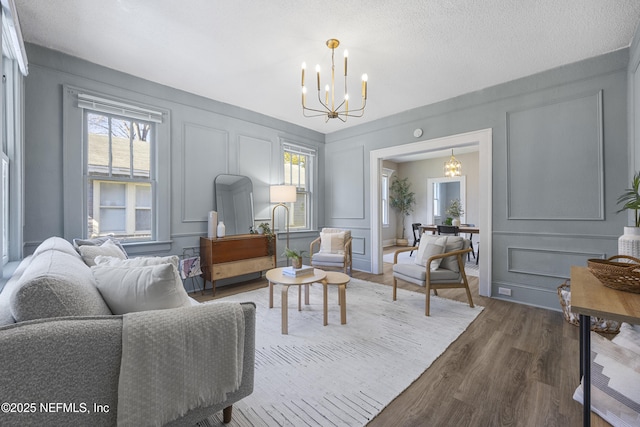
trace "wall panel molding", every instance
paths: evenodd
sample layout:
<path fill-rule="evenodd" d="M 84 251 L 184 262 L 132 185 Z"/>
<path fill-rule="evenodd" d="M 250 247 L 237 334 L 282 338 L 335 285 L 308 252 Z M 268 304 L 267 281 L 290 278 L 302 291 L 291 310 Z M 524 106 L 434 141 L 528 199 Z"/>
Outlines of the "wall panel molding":
<path fill-rule="evenodd" d="M 355 254 L 362 255 L 366 255 L 366 239 L 363 237 L 352 237 L 352 253 Z"/>
<path fill-rule="evenodd" d="M 523 109 L 506 112 L 507 132 L 507 210 L 509 219 L 544 220 L 604 220 L 604 179 L 602 89 L 541 104 Z"/>
<path fill-rule="evenodd" d="M 185 122 L 182 129 L 182 151 L 181 210 L 181 219 L 183 223 L 192 222 L 207 222 L 207 212 L 213 209 L 214 204 L 213 197 L 213 187 L 216 171 L 227 172 L 229 168 L 229 135 L 227 131 L 198 124 Z M 203 175 L 206 175 L 205 171 L 211 171 L 212 175 L 208 185 L 202 181 Z"/>
<path fill-rule="evenodd" d="M 586 252 L 563 250 L 534 249 L 521 247 L 508 247 L 508 272 L 540 276 L 563 278 L 567 278 L 567 273 L 572 265 L 586 265 L 588 259 L 593 258 L 605 259 L 605 254 L 601 252 Z"/>
<path fill-rule="evenodd" d="M 349 148 L 327 152 L 327 156 L 326 163 L 332 165 L 332 173 L 327 176 L 328 187 L 326 191 L 329 205 L 328 216 L 327 221 L 338 219 L 365 219 L 364 196 L 364 146 L 354 146 Z"/>
<path fill-rule="evenodd" d="M 601 240 L 613 240 L 617 241 L 620 236 L 618 235 L 603 235 L 583 234 L 561 233 L 539 232 L 510 231 L 494 231 L 492 235 L 499 236 L 517 236 L 534 237 L 538 237 L 542 238 L 547 237 L 567 239 L 578 239 Z"/>

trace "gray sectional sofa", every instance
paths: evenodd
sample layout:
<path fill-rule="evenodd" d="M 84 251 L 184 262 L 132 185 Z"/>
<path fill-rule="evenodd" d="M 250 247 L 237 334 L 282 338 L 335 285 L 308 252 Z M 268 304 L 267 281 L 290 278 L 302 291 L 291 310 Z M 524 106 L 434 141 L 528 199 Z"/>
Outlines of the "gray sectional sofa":
<path fill-rule="evenodd" d="M 118 424 L 118 395 L 123 349 L 123 325 L 127 322 L 126 314 L 113 315 L 97 287 L 92 271 L 72 244 L 63 239 L 55 237 L 44 241 L 32 255 L 24 259 L 0 294 L 0 392 L 2 407 L 0 413 L 0 426 L 40 426 L 75 425 L 112 426 Z M 240 304 L 244 341 L 239 341 L 241 366 L 239 388 L 226 394 L 226 399 L 204 407 L 194 406 L 166 425 L 192 425 L 222 409 L 226 422 L 230 421 L 232 404 L 252 393 L 254 378 L 255 336 L 255 305 L 251 303 Z M 156 313 L 169 322 L 187 317 L 203 307 L 194 305 L 168 308 Z M 148 354 L 149 358 L 139 359 L 140 368 L 145 368 L 155 354 Z M 175 371 L 196 369 L 190 366 L 176 366 Z M 225 347 L 225 342 L 215 342 L 215 346 Z"/>

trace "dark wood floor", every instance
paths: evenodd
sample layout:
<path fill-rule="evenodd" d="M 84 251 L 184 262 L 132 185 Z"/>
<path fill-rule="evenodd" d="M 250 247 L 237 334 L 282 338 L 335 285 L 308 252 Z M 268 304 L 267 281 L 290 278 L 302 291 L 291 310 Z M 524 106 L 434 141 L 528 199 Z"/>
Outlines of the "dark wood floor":
<path fill-rule="evenodd" d="M 369 427 L 388 426 L 578 426 L 582 425 L 582 406 L 571 398 L 579 380 L 578 373 L 579 339 L 578 328 L 563 321 L 562 313 L 478 296 L 478 278 L 469 277 L 474 304 L 484 306 L 484 310 L 462 335 L 420 377 L 369 423 Z M 378 276 L 354 270 L 353 277 L 392 286 L 391 264 L 384 264 L 384 274 Z M 219 289 L 217 297 L 266 286 L 264 279 Z M 462 289 L 438 290 L 439 296 L 464 301 L 466 297 Z M 424 288 L 399 281 L 399 287 L 424 293 Z M 592 417 L 592 426 L 608 425 L 597 417 Z M 200 301 L 212 299 L 210 291 L 203 296 L 192 294 Z"/>

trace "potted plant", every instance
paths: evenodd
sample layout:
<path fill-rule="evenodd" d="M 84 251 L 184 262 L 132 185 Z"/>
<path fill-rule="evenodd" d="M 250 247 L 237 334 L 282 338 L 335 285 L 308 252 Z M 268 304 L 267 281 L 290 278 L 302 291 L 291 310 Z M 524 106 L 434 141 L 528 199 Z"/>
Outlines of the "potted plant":
<path fill-rule="evenodd" d="M 294 269 L 298 269 L 302 267 L 302 258 L 305 251 L 301 250 L 299 251 L 291 249 L 287 247 L 284 251 L 283 255 L 292 261 L 292 265 Z"/>
<path fill-rule="evenodd" d="M 408 246 L 408 241 L 405 237 L 405 219 L 413 210 L 415 202 L 415 194 L 410 189 L 411 183 L 408 182 L 408 178 L 398 179 L 396 176 L 390 187 L 390 197 L 389 201 L 392 208 L 397 209 L 402 216 L 402 229 L 401 238 L 396 240 L 396 244 L 400 246 Z"/>
<path fill-rule="evenodd" d="M 266 222 L 263 222 L 258 225 L 258 234 L 271 235 L 272 233 L 270 228 L 270 224 Z"/>
<path fill-rule="evenodd" d="M 617 199 L 617 204 L 623 206 L 616 212 L 619 213 L 628 210 L 634 210 L 634 226 L 629 227 L 625 226 L 623 235 L 618 238 L 618 254 L 632 256 L 636 258 L 640 258 L 640 217 L 639 213 L 640 207 L 640 172 L 636 172 L 631 183 L 631 188 L 626 189 L 624 193 Z"/>
<path fill-rule="evenodd" d="M 451 225 L 456 226 L 460 226 L 460 218 L 464 213 L 460 199 L 453 199 L 450 203 L 446 210 L 447 215 L 453 218 L 451 224 Z"/>

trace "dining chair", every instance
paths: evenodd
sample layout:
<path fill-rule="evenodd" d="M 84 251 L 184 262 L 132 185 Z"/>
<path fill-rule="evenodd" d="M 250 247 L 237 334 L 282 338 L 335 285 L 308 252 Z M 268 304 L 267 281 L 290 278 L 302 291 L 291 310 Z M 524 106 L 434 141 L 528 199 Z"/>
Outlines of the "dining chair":
<path fill-rule="evenodd" d="M 417 247 L 420 241 L 420 229 L 421 223 L 412 223 L 412 228 L 414 240 L 413 247 Z M 411 250 L 410 254 L 410 258 L 412 256 L 413 252 L 413 250 Z"/>
<path fill-rule="evenodd" d="M 457 226 L 443 225 L 437 225 L 437 234 L 440 235 L 447 235 L 458 236 L 459 234 L 459 227 Z"/>
<path fill-rule="evenodd" d="M 471 251 L 468 255 L 467 253 L 467 261 L 470 261 L 470 256 L 474 256 L 472 257 L 477 260 L 474 247 L 473 248 L 472 236 L 473 238 L 473 233 L 466 233 L 468 234 L 468 238 L 471 242 L 471 246 L 472 252 Z M 475 224 L 461 224 L 461 226 L 466 227 L 475 227 Z"/>

